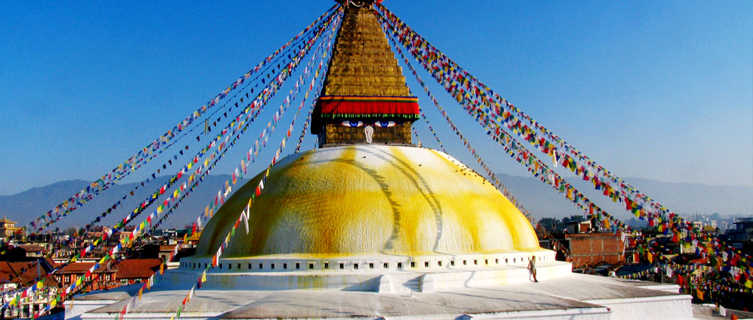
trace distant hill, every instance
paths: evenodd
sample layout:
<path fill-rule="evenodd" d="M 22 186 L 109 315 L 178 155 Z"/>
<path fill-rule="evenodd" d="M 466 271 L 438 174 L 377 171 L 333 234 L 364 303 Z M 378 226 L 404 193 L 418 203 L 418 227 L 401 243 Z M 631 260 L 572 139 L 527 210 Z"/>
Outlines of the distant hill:
<path fill-rule="evenodd" d="M 22 225 L 26 225 L 34 218 L 42 214 L 64 199 L 82 189 L 88 182 L 81 180 L 67 180 L 54 183 L 46 186 L 33 188 L 13 195 L 0 196 L 0 216 L 6 216 Z M 146 187 L 141 187 L 138 182 L 114 186 L 83 207 L 75 211 L 56 225 L 62 229 L 73 226 L 83 226 L 120 199 L 125 194 L 139 185 L 133 196 L 129 196 L 118 210 L 110 214 L 103 222 L 110 225 L 125 216 L 126 212 L 132 209 L 159 186 L 168 181 L 168 177 L 159 177 L 154 181 L 150 182 Z M 228 175 L 210 175 L 205 180 L 188 198 L 184 200 L 168 221 L 167 226 L 181 226 L 191 223 L 200 212 L 213 198 L 229 177 Z M 240 186 L 246 181 L 238 181 Z M 146 216 L 137 218 L 139 222 Z"/>
<path fill-rule="evenodd" d="M 723 215 L 753 215 L 753 187 L 735 186 L 715 186 L 685 183 L 669 183 L 630 177 L 629 182 L 646 192 L 680 214 L 709 213 L 717 212 Z M 13 195 L 0 196 L 0 216 L 5 216 L 24 225 L 62 200 L 79 190 L 88 183 L 83 180 L 68 180 L 54 183 L 46 186 L 33 188 Z M 498 174 L 512 192 L 535 217 L 562 217 L 581 213 L 571 204 L 548 186 L 533 178 Z M 217 191 L 229 177 L 225 175 L 215 175 L 209 177 L 172 215 L 166 226 L 183 226 L 189 224 L 213 198 Z M 72 226 L 82 226 L 115 202 L 124 194 L 134 188 L 138 184 L 116 185 L 97 198 L 62 221 L 58 226 L 62 229 Z M 133 196 L 129 196 L 124 205 L 102 222 L 111 225 L 125 215 L 126 210 L 132 210 L 138 202 L 142 201 L 159 184 L 152 182 L 146 188 L 140 187 Z M 595 194 L 592 187 L 577 179 L 571 179 L 580 189 L 614 215 L 626 220 L 630 217 L 620 206 L 607 202 L 606 198 Z M 167 181 L 167 177 L 161 177 L 157 180 L 162 183 Z"/>
<path fill-rule="evenodd" d="M 709 214 L 717 211 L 720 215 L 753 215 L 753 187 L 741 186 L 717 186 L 688 183 L 671 183 L 639 178 L 627 178 L 625 180 L 676 212 L 687 216 L 696 213 Z M 575 214 L 582 214 L 568 200 L 558 193 L 553 191 L 551 187 L 533 178 L 497 174 L 508 188 L 535 217 L 544 217 L 551 216 L 562 217 Z M 606 210 L 621 218 L 628 218 L 627 213 L 622 206 L 612 203 L 604 197 L 596 193 L 591 184 L 574 177 L 568 179 L 580 190 Z"/>

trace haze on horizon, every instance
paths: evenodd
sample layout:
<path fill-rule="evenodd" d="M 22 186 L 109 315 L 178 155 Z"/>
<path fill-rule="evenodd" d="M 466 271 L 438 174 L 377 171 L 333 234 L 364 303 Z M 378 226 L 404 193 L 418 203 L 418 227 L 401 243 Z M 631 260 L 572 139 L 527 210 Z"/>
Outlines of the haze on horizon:
<path fill-rule="evenodd" d="M 636 177 L 669 182 L 753 186 L 753 18 L 753 2 L 652 1 L 555 3 L 431 1 L 425 2 L 385 0 L 385 4 L 421 34 L 487 84 L 596 161 L 623 177 Z M 23 3 L 6 4 L 8 15 L 0 22 L 0 110 L 4 124 L 0 126 L 3 148 L 0 196 L 69 179 L 91 180 L 106 172 L 187 115 L 291 37 L 332 4 L 328 1 L 294 1 L 263 3 L 237 1 L 223 4 L 147 3 L 81 3 L 74 5 Z M 459 110 L 455 121 L 496 171 L 521 176 L 528 175 Z M 475 163 L 407 73 L 408 83 L 451 153 L 467 164 Z M 460 110 L 436 85 L 432 90 L 448 109 Z M 229 160 L 212 174 L 228 173 L 238 156 L 229 153 Z M 426 145 L 433 146 L 424 125 L 419 121 L 417 127 Z M 144 179 L 138 175 L 123 182 Z"/>

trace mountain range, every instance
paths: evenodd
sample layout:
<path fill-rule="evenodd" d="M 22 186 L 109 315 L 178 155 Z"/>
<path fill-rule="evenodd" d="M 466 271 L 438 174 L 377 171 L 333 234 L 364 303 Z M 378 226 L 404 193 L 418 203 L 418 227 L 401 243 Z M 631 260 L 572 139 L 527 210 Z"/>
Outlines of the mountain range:
<path fill-rule="evenodd" d="M 718 186 L 689 183 L 671 183 L 631 177 L 628 181 L 676 212 L 686 216 L 699 213 L 704 214 L 718 213 L 722 215 L 753 215 L 753 187 L 743 186 Z M 36 187 L 16 194 L 0 196 L 0 216 L 6 216 L 20 225 L 26 225 L 34 218 L 42 214 L 64 199 L 86 186 L 89 182 L 82 180 L 67 180 L 40 187 Z M 122 206 L 103 219 L 101 223 L 112 225 L 147 197 L 158 186 L 167 181 L 168 177 L 161 177 L 141 188 L 141 183 L 116 184 L 83 207 L 75 211 L 55 226 L 62 229 L 74 226 L 82 226 L 88 223 L 127 194 Z M 546 185 L 533 178 L 498 174 L 498 176 L 512 193 L 535 218 L 550 217 L 561 217 L 581 214 L 569 201 Z M 225 175 L 211 175 L 178 208 L 164 226 L 179 227 L 190 224 L 206 205 L 210 202 L 229 177 Z M 589 197 L 615 216 L 627 220 L 631 217 L 620 206 L 597 194 L 589 184 L 574 178 L 570 180 Z M 135 189 L 132 197 L 129 192 Z"/>

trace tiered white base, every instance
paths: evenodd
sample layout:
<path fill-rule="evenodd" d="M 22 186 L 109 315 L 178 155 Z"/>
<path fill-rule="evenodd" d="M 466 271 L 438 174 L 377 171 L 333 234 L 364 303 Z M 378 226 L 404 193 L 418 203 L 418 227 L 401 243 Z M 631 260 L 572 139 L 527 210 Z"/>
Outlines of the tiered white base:
<path fill-rule="evenodd" d="M 351 270 L 347 271 L 229 272 L 220 272 L 209 274 L 206 286 L 196 292 L 195 296 L 182 312 L 181 318 L 204 319 L 523 319 L 688 319 L 693 317 L 690 296 L 677 294 L 677 286 L 569 273 L 569 263 L 551 262 L 538 265 L 539 283 L 530 282 L 528 270 L 522 265 L 511 265 L 485 268 L 449 270 L 430 272 L 418 270 L 382 273 Z M 140 303 L 131 308 L 126 319 L 169 319 L 174 315 L 188 288 L 197 279 L 198 271 L 188 270 L 170 270 L 159 282 L 159 286 L 144 295 Z M 112 319 L 137 291 L 132 289 L 91 294 L 66 302 L 66 306 L 77 305 L 81 314 L 68 313 L 65 317 L 80 319 Z M 82 310 L 84 300 L 88 310 Z"/>
<path fill-rule="evenodd" d="M 411 292 L 428 292 L 457 289 L 469 286 L 480 287 L 529 282 L 531 278 L 528 268 L 528 259 L 535 255 L 537 262 L 537 276 L 539 280 L 553 279 L 569 274 L 572 267 L 569 263 L 554 261 L 554 251 L 540 250 L 533 252 L 461 255 L 391 256 L 383 255 L 312 259 L 278 255 L 239 259 L 224 259 L 207 276 L 206 289 L 251 289 L 258 290 L 327 289 L 388 293 Z M 180 269 L 172 273 L 161 286 L 173 286 L 178 289 L 196 280 L 207 263 L 212 263 L 207 259 L 188 258 L 181 261 Z"/>

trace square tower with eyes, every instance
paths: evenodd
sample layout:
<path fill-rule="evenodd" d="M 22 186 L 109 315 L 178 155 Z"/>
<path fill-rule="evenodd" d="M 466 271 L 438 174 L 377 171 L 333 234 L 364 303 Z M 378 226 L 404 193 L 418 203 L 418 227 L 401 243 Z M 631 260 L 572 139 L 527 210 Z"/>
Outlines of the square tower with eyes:
<path fill-rule="evenodd" d="M 333 53 L 322 91 L 316 105 L 312 120 L 312 133 L 318 135 L 320 146 L 363 143 L 396 144 L 401 145 L 412 144 L 411 130 L 412 124 L 421 114 L 416 97 L 412 96 L 401 69 L 381 28 L 375 12 L 371 6 L 374 1 L 362 0 L 341 1 L 345 8 L 345 15 L 334 46 Z"/>

